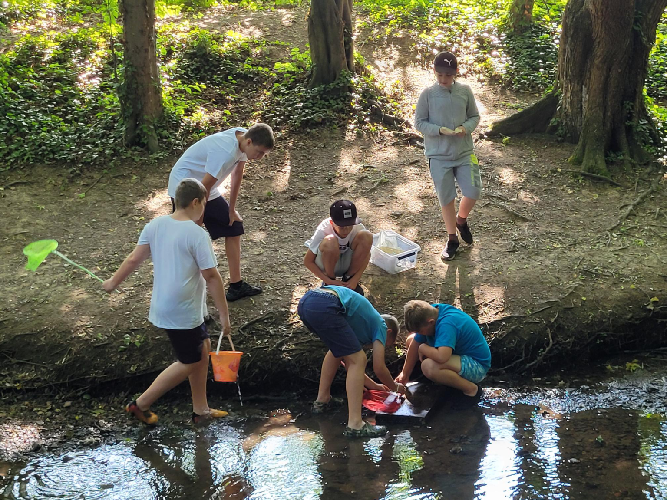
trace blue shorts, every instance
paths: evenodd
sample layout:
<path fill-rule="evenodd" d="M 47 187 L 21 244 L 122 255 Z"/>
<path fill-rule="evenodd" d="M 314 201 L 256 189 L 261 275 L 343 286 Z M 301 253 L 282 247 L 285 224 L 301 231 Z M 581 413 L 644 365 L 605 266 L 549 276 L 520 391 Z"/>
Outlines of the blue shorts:
<path fill-rule="evenodd" d="M 474 383 L 479 383 L 484 379 L 487 373 L 488 369 L 482 366 L 478 361 L 467 355 L 460 355 L 461 363 L 461 370 L 458 374 L 465 379 Z"/>
<path fill-rule="evenodd" d="M 336 358 L 343 357 L 361 351 L 362 347 L 357 337 L 344 316 L 344 309 L 337 295 L 318 288 L 308 291 L 300 300 L 297 309 L 298 314 L 307 329 L 317 335 L 325 344 Z"/>

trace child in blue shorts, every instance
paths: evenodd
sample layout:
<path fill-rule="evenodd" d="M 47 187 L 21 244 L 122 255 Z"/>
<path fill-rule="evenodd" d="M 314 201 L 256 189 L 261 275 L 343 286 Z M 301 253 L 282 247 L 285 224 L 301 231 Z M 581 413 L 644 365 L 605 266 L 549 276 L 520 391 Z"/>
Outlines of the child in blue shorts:
<path fill-rule="evenodd" d="M 365 297 L 344 286 L 331 286 L 327 285 L 307 292 L 300 300 L 297 310 L 300 317 L 306 327 L 321 338 L 329 349 L 325 357 L 322 366 L 318 396 L 313 406 L 314 412 L 319 412 L 332 404 L 330 388 L 338 368 L 342 361 L 347 371 L 346 384 L 348 404 L 348 423 L 344 434 L 348 437 L 375 437 L 385 435 L 386 427 L 373 425 L 364 421 L 361 416 L 363 391 L 364 386 L 376 390 L 391 390 L 405 394 L 405 386 L 394 381 L 385 363 L 385 347 L 394 344 L 399 328 L 396 319 L 388 315 L 381 316 Z M 362 346 L 372 344 L 373 354 L 373 370 L 383 384 L 378 384 L 365 375 L 367 358 Z"/>
<path fill-rule="evenodd" d="M 222 279 L 217 269 L 217 261 L 210 238 L 206 231 L 195 223 L 204 213 L 207 191 L 204 185 L 196 179 L 186 178 L 179 183 L 175 191 L 175 210 L 173 214 L 155 218 L 145 226 L 133 251 L 124 261 L 113 276 L 102 284 L 105 291 L 110 292 L 115 289 L 148 258 L 152 257 L 154 278 L 149 315 L 149 322 L 166 331 L 178 360 L 161 372 L 149 388 L 139 397 L 127 405 L 125 410 L 148 425 L 155 425 L 159 418 L 148 409 L 158 398 L 188 378 L 191 387 L 193 406 L 192 421 L 198 423 L 209 418 L 225 417 L 227 412 L 209 408 L 206 395 L 210 341 L 204 320 L 207 311 L 205 298 L 207 287 L 219 312 L 223 335 L 230 335 L 231 329 Z"/>
<path fill-rule="evenodd" d="M 415 333 L 408 337 L 408 350 L 403 368 L 396 381 L 402 383 L 407 383 L 416 363 L 420 361 L 423 374 L 433 382 L 459 389 L 466 395 L 472 397 L 481 397 L 481 389 L 477 384 L 483 380 L 491 365 L 491 353 L 482 331 L 474 320 L 464 312 L 447 304 L 432 304 L 419 300 L 411 300 L 404 307 L 404 319 L 406 328 Z"/>

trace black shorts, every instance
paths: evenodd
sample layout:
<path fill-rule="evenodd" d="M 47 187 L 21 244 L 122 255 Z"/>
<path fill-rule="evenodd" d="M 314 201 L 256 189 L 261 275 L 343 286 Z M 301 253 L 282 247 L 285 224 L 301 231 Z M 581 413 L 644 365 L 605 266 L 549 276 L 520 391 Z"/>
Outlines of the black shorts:
<path fill-rule="evenodd" d="M 171 342 L 175 355 L 178 361 L 184 364 L 191 364 L 199 362 L 201 360 L 203 341 L 209 338 L 205 323 L 202 323 L 201 325 L 192 329 L 165 329 Z"/>
<path fill-rule="evenodd" d="M 226 200 L 221 195 L 220 197 L 207 201 L 205 209 L 203 222 L 212 240 L 215 240 L 221 237 L 234 237 L 244 234 L 244 229 L 242 221 L 235 221 L 230 227 L 229 222 L 229 206 Z M 175 210 L 175 201 L 171 197 L 172 205 L 172 214 Z"/>

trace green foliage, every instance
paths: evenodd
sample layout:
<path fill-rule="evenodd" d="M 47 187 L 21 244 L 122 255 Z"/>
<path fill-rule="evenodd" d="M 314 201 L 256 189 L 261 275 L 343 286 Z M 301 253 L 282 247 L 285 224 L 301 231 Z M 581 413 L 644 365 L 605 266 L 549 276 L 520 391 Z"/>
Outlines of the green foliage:
<path fill-rule="evenodd" d="M 667 15 L 663 14 L 662 19 L 657 28 L 656 41 L 650 54 L 648 72 L 646 82 L 646 87 L 648 94 L 652 97 L 662 99 L 667 98 Z"/>
<path fill-rule="evenodd" d="M 544 90 L 553 84 L 557 60 L 559 25 L 566 0 L 548 0 L 544 2 L 536 2 L 533 12 L 533 25 L 522 33 L 512 33 L 506 24 L 510 0 L 362 0 L 362 7 L 371 21 L 364 26 L 378 38 L 388 38 L 392 36 L 406 36 L 411 40 L 424 65 L 429 67 L 434 53 L 443 50 L 450 50 L 458 55 L 461 75 L 475 76 L 481 80 L 492 79 L 512 88 L 524 90 Z"/>
<path fill-rule="evenodd" d="M 117 117 L 120 108 L 110 76 L 99 70 L 105 54 L 99 52 L 103 41 L 94 30 L 82 29 L 78 31 L 62 33 L 51 37 L 26 35 L 10 50 L 0 56 L 0 112 L 5 118 L 0 123 L 0 134 L 6 139 L 0 143 L 0 159 L 6 164 L 59 161 L 91 162 L 101 155 L 113 153 L 122 136 Z"/>

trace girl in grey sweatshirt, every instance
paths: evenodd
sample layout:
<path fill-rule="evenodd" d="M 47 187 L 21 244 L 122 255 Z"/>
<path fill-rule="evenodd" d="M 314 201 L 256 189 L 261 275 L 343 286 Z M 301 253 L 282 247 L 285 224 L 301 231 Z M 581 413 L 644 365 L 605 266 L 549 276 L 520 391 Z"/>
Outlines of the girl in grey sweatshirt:
<path fill-rule="evenodd" d="M 434 61 L 434 73 L 437 80 L 436 84 L 425 89 L 421 94 L 417 104 L 415 118 L 415 128 L 424 135 L 425 156 L 429 159 L 429 168 L 439 200 L 448 234 L 448 239 L 441 256 L 445 260 L 452 260 L 459 246 L 457 230 L 465 242 L 470 244 L 474 241 L 467 223 L 467 218 L 481 192 L 481 181 L 478 162 L 473 152 L 472 132 L 479 123 L 480 119 L 474 97 L 469 87 L 454 81 L 457 65 L 455 56 L 447 52 L 439 52 Z M 455 208 L 456 180 L 463 194 L 457 215 Z"/>

